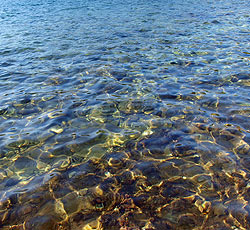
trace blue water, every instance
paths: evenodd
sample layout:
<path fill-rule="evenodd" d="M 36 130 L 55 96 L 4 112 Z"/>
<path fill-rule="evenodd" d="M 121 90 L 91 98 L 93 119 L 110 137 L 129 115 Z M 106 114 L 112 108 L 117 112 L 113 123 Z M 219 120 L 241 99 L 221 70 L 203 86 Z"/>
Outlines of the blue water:
<path fill-rule="evenodd" d="M 0 0 L 0 205 L 1 227 L 7 229 L 26 227 L 26 229 L 69 229 L 82 229 L 99 223 L 100 229 L 148 229 L 160 229 L 250 229 L 249 217 L 250 139 L 250 99 L 249 95 L 250 83 L 249 65 L 250 61 L 250 6 L 246 0 L 202 1 L 161 0 L 157 1 L 119 0 L 68 1 Z M 73 201 L 64 201 L 72 194 L 85 204 L 89 202 L 78 196 L 86 188 L 90 205 L 76 208 Z M 55 188 L 59 183 L 68 189 L 58 195 Z M 128 172 L 132 175 L 130 180 L 117 179 Z M 105 187 L 107 178 L 114 180 L 109 190 Z M 186 208 L 177 210 L 178 202 L 186 202 Z M 107 216 L 118 220 L 109 225 Z M 46 205 L 55 212 L 46 214 Z M 32 202 L 34 197 L 40 197 L 39 202 Z M 130 208 L 124 207 L 125 202 L 130 203 Z M 111 202 L 117 195 L 121 198 Z M 96 186 L 105 192 L 96 191 Z M 142 203 L 141 196 L 147 197 Z M 63 211 L 58 212 L 59 205 Z M 141 212 L 146 215 L 138 217 Z M 38 228 L 36 223 L 42 223 Z"/>

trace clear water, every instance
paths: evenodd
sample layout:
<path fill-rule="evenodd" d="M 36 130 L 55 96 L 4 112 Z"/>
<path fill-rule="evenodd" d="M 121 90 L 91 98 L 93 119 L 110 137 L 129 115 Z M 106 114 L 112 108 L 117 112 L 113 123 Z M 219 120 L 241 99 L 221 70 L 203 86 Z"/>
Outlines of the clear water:
<path fill-rule="evenodd" d="M 250 99 L 249 95 L 250 83 L 249 65 L 250 61 L 250 7 L 247 0 L 208 1 L 181 1 L 97 0 L 93 1 L 77 0 L 40 1 L 28 0 L 0 0 L 0 11 L 0 228 L 5 229 L 205 229 L 250 229 L 249 205 L 250 197 L 249 181 L 250 173 Z"/>

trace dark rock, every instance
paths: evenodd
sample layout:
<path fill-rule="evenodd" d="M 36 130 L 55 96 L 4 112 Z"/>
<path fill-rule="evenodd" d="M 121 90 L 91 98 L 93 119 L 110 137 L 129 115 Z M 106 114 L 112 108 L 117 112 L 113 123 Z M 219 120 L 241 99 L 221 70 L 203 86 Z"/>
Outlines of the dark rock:
<path fill-rule="evenodd" d="M 48 216 L 44 215 L 46 216 L 39 216 L 33 217 L 26 222 L 25 225 L 25 229 L 34 230 L 54 230 L 56 229 L 56 225 L 57 221 L 52 217 L 54 216 Z"/>
<path fill-rule="evenodd" d="M 181 215 L 178 220 L 178 225 L 179 229 L 184 229 L 182 230 L 186 229 L 188 230 L 189 229 L 193 229 L 196 225 L 196 217 L 192 214 L 183 214 L 185 215 Z"/>
<path fill-rule="evenodd" d="M 32 168 L 36 167 L 36 163 L 35 161 L 30 159 L 26 157 L 20 157 L 15 161 L 14 165 L 17 169 Z"/>
<path fill-rule="evenodd" d="M 6 187 L 14 186 L 19 183 L 20 180 L 19 180 L 15 178 L 11 178 L 7 180 L 5 184 Z"/>

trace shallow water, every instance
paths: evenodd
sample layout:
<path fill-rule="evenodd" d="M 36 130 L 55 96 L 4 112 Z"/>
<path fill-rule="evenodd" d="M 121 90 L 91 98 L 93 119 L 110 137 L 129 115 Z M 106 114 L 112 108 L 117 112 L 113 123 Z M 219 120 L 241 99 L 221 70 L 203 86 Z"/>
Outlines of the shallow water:
<path fill-rule="evenodd" d="M 250 83 L 250 45 L 249 41 L 250 9 L 248 2 L 243 0 L 209 1 L 161 1 L 118 0 L 94 1 L 46 0 L 39 3 L 33 0 L 0 0 L 0 11 L 0 220 L 1 229 L 141 229 L 250 229 L 250 194 L 250 99 L 249 95 Z"/>

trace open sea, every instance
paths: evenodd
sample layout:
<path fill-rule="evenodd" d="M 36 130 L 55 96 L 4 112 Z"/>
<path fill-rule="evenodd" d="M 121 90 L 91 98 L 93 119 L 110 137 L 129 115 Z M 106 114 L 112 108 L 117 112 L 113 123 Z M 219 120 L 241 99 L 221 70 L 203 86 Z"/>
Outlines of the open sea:
<path fill-rule="evenodd" d="M 250 5 L 248 0 L 122 0 L 0 0 L 0 230 L 214 230 L 250 230 Z"/>

